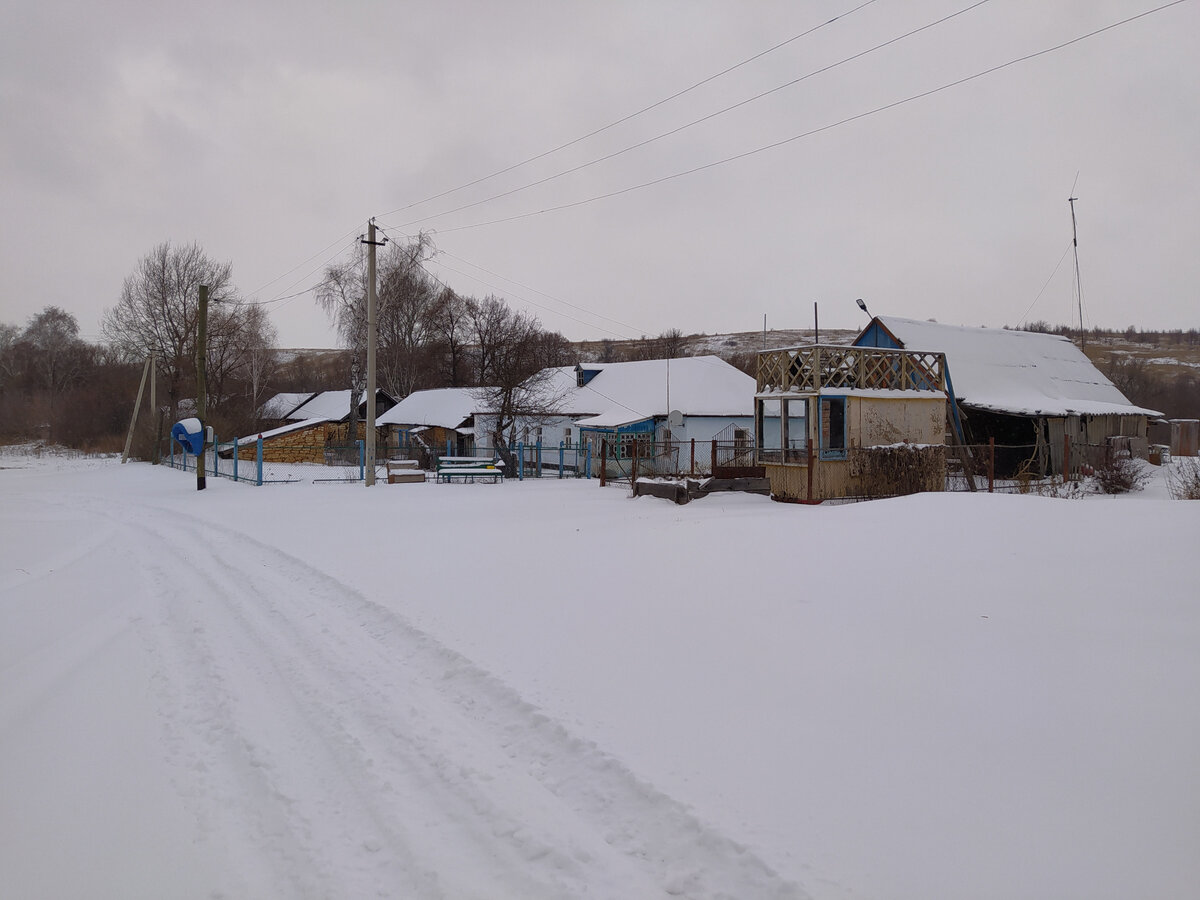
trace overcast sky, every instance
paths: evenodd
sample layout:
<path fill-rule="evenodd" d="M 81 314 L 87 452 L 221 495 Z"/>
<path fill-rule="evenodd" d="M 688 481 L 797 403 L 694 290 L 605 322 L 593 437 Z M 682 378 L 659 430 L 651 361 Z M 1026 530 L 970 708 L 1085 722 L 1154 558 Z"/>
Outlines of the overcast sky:
<path fill-rule="evenodd" d="M 445 213 L 628 147 L 840 61 L 973 5 L 969 0 L 791 0 L 787 2 L 348 2 L 22 2 L 0 0 L 0 217 L 0 321 L 21 325 L 49 303 L 72 311 L 91 340 L 136 261 L 160 241 L 199 242 L 212 257 L 232 263 L 235 283 L 246 298 L 269 302 L 311 288 L 328 261 L 345 258 L 372 215 L 395 237 L 429 229 L 439 252 L 428 268 L 462 294 L 497 294 L 573 339 L 746 330 L 809 327 L 817 300 L 823 328 L 866 324 L 853 299 L 863 296 L 873 313 L 990 326 L 1075 321 L 1069 197 L 1074 184 L 1086 324 L 1195 328 L 1200 255 L 1200 0 L 1191 0 L 1033 60 L 726 164 L 595 202 L 495 224 L 483 224 L 611 193 L 801 135 L 1058 44 L 1158 6 L 1165 0 L 991 0 L 933 27 L 636 150 L 504 198 Z M 284 346 L 333 346 L 332 330 L 307 293 L 268 305 Z M 840 15 L 839 19 L 659 107 L 528 165 L 432 202 L 417 203 L 585 135 Z"/>

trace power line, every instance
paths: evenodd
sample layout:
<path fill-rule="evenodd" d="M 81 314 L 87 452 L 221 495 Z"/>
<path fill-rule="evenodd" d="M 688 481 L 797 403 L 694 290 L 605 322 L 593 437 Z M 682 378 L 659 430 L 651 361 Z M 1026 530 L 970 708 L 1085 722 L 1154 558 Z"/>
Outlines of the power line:
<path fill-rule="evenodd" d="M 250 293 L 257 294 L 276 282 L 286 277 L 309 262 L 343 241 L 347 238 L 353 236 L 358 233 L 358 228 L 356 227 L 341 235 L 325 247 L 298 263 L 290 269 L 269 281 L 261 287 Z"/>
<path fill-rule="evenodd" d="M 1061 50 L 1109 31 L 1181 4 L 1189 0 L 1172 0 L 1167 3 L 1052 46 L 1008 61 L 936 87 L 787 138 L 705 164 L 627 187 L 572 202 L 525 213 L 450 228 L 438 229 L 438 233 L 442 234 L 505 223 L 573 208 L 640 190 L 750 157 L 928 97 L 1017 65 Z"/>
<path fill-rule="evenodd" d="M 342 246 L 334 253 L 304 275 L 296 279 L 283 290 L 289 290 L 301 282 L 311 277 L 317 272 L 323 269 L 333 260 L 355 246 L 358 240 L 356 235 L 349 246 Z M 288 302 L 315 290 L 319 286 L 314 284 L 310 287 L 298 292 L 282 296 L 278 296 L 265 300 L 250 300 L 242 301 L 244 305 L 256 305 L 265 306 L 275 303 L 280 303 L 284 306 Z M 321 254 L 314 254 L 306 262 Z M 302 263 L 289 271 L 295 271 Z M 345 239 L 340 238 L 336 244 Z M 335 244 L 330 244 L 325 249 L 329 247 Z M 273 280 L 278 281 L 279 277 Z"/>
<path fill-rule="evenodd" d="M 796 41 L 851 15 L 876 2 L 876 0 L 867 0 L 857 6 L 826 21 L 810 28 L 670 95 L 583 135 L 472 181 L 382 214 L 389 216 L 458 192 L 487 181 L 568 148 L 626 122 L 667 103 Z"/>
<path fill-rule="evenodd" d="M 570 315 L 535 302 L 519 294 L 515 294 L 516 299 L 555 315 L 561 316 L 590 328 L 596 328 L 623 340 L 636 341 L 640 339 L 636 334 L 640 333 L 641 338 L 645 338 L 647 331 L 588 310 L 516 281 L 503 275 L 491 271 L 447 252 L 446 254 L 454 257 L 473 267 L 489 273 L 502 280 L 518 285 L 564 305 L 571 307 L 594 317 L 606 319 L 626 328 L 632 329 L 632 333 L 624 334 L 582 320 Z M 435 263 L 464 277 L 469 278 L 495 290 L 510 293 L 498 286 L 470 274 L 439 262 Z M 452 291 L 455 290 L 425 266 L 425 262 L 421 262 L 420 266 L 425 273 L 445 289 Z M 714 369 L 720 368 L 721 363 L 706 356 L 687 357 L 695 359 Z M 632 409 L 605 395 L 601 395 L 627 409 Z M 407 240 L 411 240 L 412 236 L 401 233 Z"/>
<path fill-rule="evenodd" d="M 912 30 L 820 68 L 667 131 L 565 170 L 488 197 L 439 213 L 433 214 L 404 223 L 400 227 L 406 227 L 482 205 L 555 180 L 644 147 L 796 85 L 817 75 L 825 73 L 937 26 L 986 4 L 991 0 L 977 0 L 973 4 Z"/>

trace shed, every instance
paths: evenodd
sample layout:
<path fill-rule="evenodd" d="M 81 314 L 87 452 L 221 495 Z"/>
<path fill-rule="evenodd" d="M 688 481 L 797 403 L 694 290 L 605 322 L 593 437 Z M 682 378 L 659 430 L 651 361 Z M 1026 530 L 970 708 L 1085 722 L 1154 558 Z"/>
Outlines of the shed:
<path fill-rule="evenodd" d="M 965 443 L 979 447 L 995 440 L 997 473 L 1011 475 L 1023 469 L 1041 475 L 1062 471 L 1067 452 L 1072 462 L 1102 463 L 1111 438 L 1123 437 L 1139 456 L 1147 455 L 1147 420 L 1160 414 L 1133 405 L 1068 338 L 1053 334 L 949 325 L 894 317 L 875 317 L 854 341 L 854 346 L 943 353 L 946 361 L 946 385 L 953 415 L 958 414 Z"/>

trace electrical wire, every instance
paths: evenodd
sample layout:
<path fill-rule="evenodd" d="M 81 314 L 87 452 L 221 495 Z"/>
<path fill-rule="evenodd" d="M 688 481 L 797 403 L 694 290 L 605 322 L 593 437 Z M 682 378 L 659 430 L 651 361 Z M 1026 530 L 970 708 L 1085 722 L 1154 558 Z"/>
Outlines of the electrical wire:
<path fill-rule="evenodd" d="M 1029 306 L 1022 315 L 1016 324 L 1019 327 L 1026 324 L 1028 315 L 1040 299 L 1055 276 L 1072 247 L 1072 243 L 1069 241 L 1064 251 L 1050 276 L 1043 285 L 1041 289 Z"/>
<path fill-rule="evenodd" d="M 791 87 L 809 79 L 859 59 L 937 26 L 986 4 L 991 0 L 977 0 L 973 4 L 895 37 L 798 77 L 667 131 L 557 173 L 455 208 L 402 223 L 399 227 L 403 228 L 472 208 L 539 186 L 623 155 L 669 137 Z"/>
<path fill-rule="evenodd" d="M 1009 68 L 1059 51 L 1135 21 L 1189 1 L 1185 0 L 1172 1 L 1044 49 L 1030 53 L 941 85 L 778 141 L 764 145 L 705 164 L 627 187 L 575 201 L 520 214 L 448 228 L 438 229 L 436 233 L 443 234 L 506 223 L 574 208 L 647 188 L 731 163 L 882 113 L 951 89 Z"/>
<path fill-rule="evenodd" d="M 382 214 L 384 216 L 390 216 L 475 186 L 580 143 L 689 93 L 696 89 L 855 13 L 872 4 L 877 0 L 867 0 L 855 7 L 772 46 L 668 96 L 578 137 L 477 179 Z"/>

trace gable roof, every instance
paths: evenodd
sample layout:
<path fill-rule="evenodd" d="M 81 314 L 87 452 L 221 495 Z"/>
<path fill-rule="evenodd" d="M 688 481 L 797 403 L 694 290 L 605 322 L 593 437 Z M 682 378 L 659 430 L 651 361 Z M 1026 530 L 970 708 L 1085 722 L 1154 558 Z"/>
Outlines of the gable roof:
<path fill-rule="evenodd" d="M 755 380 L 715 355 L 615 363 L 586 363 L 582 368 L 596 374 L 582 387 L 577 386 L 576 366 L 548 370 L 551 391 L 561 391 L 562 400 L 559 407 L 564 414 L 577 417 L 580 426 L 609 428 L 657 417 L 666 417 L 672 409 L 693 416 L 753 416 Z"/>
<path fill-rule="evenodd" d="M 285 416 L 287 420 L 296 421 L 315 418 L 324 418 L 339 422 L 349 417 L 351 394 L 350 390 L 320 392 Z M 376 396 L 391 399 L 389 395 L 381 389 L 377 389 Z M 360 402 L 360 411 L 366 407 Z"/>
<path fill-rule="evenodd" d="M 263 404 L 261 410 L 261 417 L 267 419 L 279 419 L 286 418 L 290 413 L 309 400 L 316 396 L 316 392 L 281 392 L 276 394 Z"/>
<path fill-rule="evenodd" d="M 484 389 L 470 388 L 442 388 L 413 392 L 375 420 L 377 425 L 395 424 L 399 425 L 428 426 L 456 429 L 463 425 L 466 419 L 478 412 L 482 412 L 479 399 Z"/>
<path fill-rule="evenodd" d="M 977 327 L 955 326 L 880 315 L 856 338 L 855 345 L 874 345 L 877 324 L 903 349 L 944 353 L 956 398 L 963 405 L 1011 415 L 1039 416 L 1088 415 L 1160 415 L 1155 411 L 1134 406 L 1068 338 L 1058 335 Z"/>
<path fill-rule="evenodd" d="M 317 417 L 288 424 L 250 436 L 238 439 L 237 446 L 242 446 L 256 444 L 258 439 L 268 440 L 274 437 L 305 430 L 333 420 L 326 418 Z"/>

